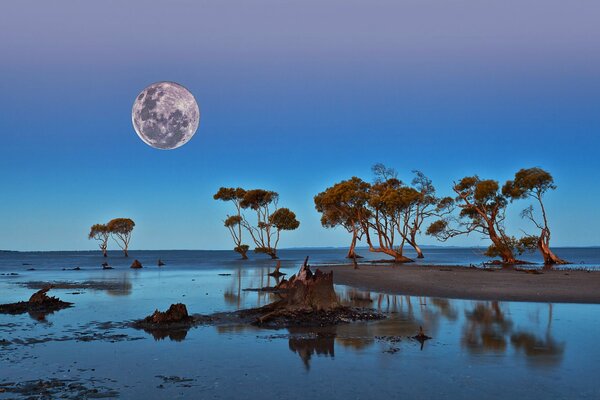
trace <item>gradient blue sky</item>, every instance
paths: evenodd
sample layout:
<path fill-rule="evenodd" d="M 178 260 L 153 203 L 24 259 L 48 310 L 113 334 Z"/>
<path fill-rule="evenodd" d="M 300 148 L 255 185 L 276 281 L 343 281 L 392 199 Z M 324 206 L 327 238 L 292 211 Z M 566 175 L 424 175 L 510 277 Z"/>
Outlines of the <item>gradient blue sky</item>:
<path fill-rule="evenodd" d="M 284 235 L 280 246 L 346 245 L 349 237 L 343 232 L 322 229 L 311 197 L 332 183 L 356 175 L 370 180 L 370 165 L 380 161 L 397 168 L 406 180 L 415 167 L 432 177 L 441 194 L 450 194 L 451 181 L 471 173 L 504 181 L 521 167 L 540 166 L 553 172 L 559 188 L 547 197 L 555 245 L 600 245 L 600 137 L 600 5 L 599 1 L 479 1 L 305 1 L 126 1 L 24 1 L 4 3 L 0 16 L 0 249 L 31 250 L 94 249 L 97 245 L 86 238 L 89 225 L 124 215 L 138 222 L 131 247 L 141 249 L 231 249 L 230 239 L 221 221 L 228 207 L 211 199 L 218 186 L 264 187 L 280 192 L 282 205 L 295 209 L 301 222 L 300 230 Z M 147 84 L 163 80 L 177 81 L 192 91 L 201 106 L 200 130 L 187 145 L 174 151 L 157 151 L 144 144 L 132 130 L 130 114 L 133 99 Z M 513 205 L 508 227 L 516 234 L 523 224 L 517 214 L 527 203 Z M 453 245 L 484 244 L 477 236 L 449 241 Z"/>

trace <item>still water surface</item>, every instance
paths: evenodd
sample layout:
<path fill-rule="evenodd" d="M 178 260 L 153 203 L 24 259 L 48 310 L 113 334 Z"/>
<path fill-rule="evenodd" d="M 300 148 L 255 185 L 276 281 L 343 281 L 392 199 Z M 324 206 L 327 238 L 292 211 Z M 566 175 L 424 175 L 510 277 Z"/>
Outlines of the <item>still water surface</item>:
<path fill-rule="evenodd" d="M 105 322 L 123 322 L 140 318 L 176 302 L 184 302 L 190 312 L 205 314 L 264 305 L 274 300 L 271 294 L 242 290 L 275 285 L 274 279 L 266 276 L 273 263 L 269 260 L 241 263 L 218 253 L 216 257 L 186 253 L 133 253 L 129 261 L 114 254 L 108 260 L 115 270 L 99 270 L 100 257 L 93 253 L 50 255 L 42 253 L 13 253 L 2 261 L 1 272 L 19 275 L 0 275 L 0 303 L 26 300 L 33 291 L 18 284 L 30 281 L 108 281 L 117 283 L 112 290 L 54 290 L 53 294 L 76 305 L 40 319 L 30 315 L 0 316 L 0 384 L 41 379 L 69 379 L 126 398 L 322 398 L 342 399 L 405 398 L 435 399 L 444 398 L 504 399 L 509 398 L 542 398 L 547 399 L 600 398 L 600 385 L 597 379 L 600 346 L 596 343 L 600 334 L 600 305 L 472 301 L 390 295 L 337 286 L 336 290 L 345 304 L 376 309 L 389 317 L 384 320 L 310 329 L 266 330 L 250 326 L 200 326 L 176 337 L 157 339 L 145 332 Z M 306 251 L 285 258 L 284 272 L 293 273 Z M 434 338 L 422 344 L 409 338 L 421 327 Z M 139 258 L 146 267 L 137 271 L 127 268 L 132 258 Z M 326 261 L 340 255 L 326 253 L 314 258 Z M 155 262 L 160 256 L 167 265 L 159 270 Z M 0 393 L 0 398 L 13 398 L 15 393 Z M 79 271 L 61 269 L 79 267 Z"/>

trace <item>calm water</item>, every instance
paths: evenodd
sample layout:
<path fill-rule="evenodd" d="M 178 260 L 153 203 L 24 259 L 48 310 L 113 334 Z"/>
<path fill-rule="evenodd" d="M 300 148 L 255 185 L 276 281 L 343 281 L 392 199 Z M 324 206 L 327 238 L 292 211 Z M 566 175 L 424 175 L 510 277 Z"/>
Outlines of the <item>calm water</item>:
<path fill-rule="evenodd" d="M 230 252 L 132 252 L 129 261 L 113 253 L 108 261 L 116 269 L 103 271 L 97 267 L 104 260 L 95 253 L 13 253 L 0 255 L 0 272 L 19 275 L 0 275 L 0 303 L 26 300 L 33 291 L 18 284 L 29 281 L 109 281 L 117 284 L 110 290 L 53 290 L 54 294 L 76 306 L 51 314 L 41 321 L 26 314 L 16 316 L 0 315 L 0 387 L 8 382 L 22 382 L 40 379 L 69 379 L 105 393 L 113 391 L 122 398 L 306 398 L 361 399 L 384 398 L 476 398 L 481 399 L 536 398 L 553 399 L 600 398 L 600 385 L 596 379 L 600 348 L 597 343 L 600 332 L 600 305 L 468 301 L 388 295 L 338 286 L 337 292 L 345 303 L 379 310 L 390 317 L 383 321 L 350 324 L 316 329 L 265 330 L 247 326 L 198 327 L 176 337 L 157 340 L 146 332 L 102 323 L 135 320 L 177 302 L 184 302 L 191 313 L 207 313 L 259 306 L 272 301 L 272 295 L 242 290 L 276 284 L 265 275 L 274 262 L 262 259 L 244 263 L 232 260 Z M 338 261 L 344 250 L 293 250 L 282 252 L 284 271 L 292 274 L 307 253 L 316 263 Z M 431 251 L 429 262 L 456 264 L 456 259 L 478 262 L 470 249 Z M 598 249 L 563 249 L 560 254 L 567 259 L 569 250 L 588 266 L 598 262 Z M 421 325 L 433 339 L 422 344 L 407 337 L 416 334 Z M 127 268 L 134 257 L 146 264 L 142 271 Z M 162 269 L 155 266 L 159 257 L 168 264 Z M 0 398 L 14 398 L 15 393 L 0 393 Z M 80 266 L 81 271 L 61 270 Z"/>

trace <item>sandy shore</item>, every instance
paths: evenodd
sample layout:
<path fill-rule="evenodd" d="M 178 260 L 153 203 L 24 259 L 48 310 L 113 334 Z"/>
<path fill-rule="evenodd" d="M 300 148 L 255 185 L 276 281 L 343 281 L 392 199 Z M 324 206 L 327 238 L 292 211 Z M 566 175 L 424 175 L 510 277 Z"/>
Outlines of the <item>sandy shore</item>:
<path fill-rule="evenodd" d="M 459 267 L 401 265 L 397 266 L 383 265 L 361 265 L 357 271 L 351 265 L 321 266 L 317 268 L 326 271 L 334 270 L 334 282 L 365 290 L 405 295 L 484 300 L 584 303 L 600 303 L 600 272 L 572 271 L 543 271 L 540 275 L 511 270 L 487 270 Z"/>

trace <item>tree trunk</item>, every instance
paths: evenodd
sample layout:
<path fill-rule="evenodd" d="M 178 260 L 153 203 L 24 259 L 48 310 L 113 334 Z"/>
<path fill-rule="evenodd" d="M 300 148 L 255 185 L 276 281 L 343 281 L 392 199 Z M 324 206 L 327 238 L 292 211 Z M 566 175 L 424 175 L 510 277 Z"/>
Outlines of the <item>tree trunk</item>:
<path fill-rule="evenodd" d="M 106 249 L 102 249 L 103 255 L 103 257 L 107 257 L 107 250 Z"/>
<path fill-rule="evenodd" d="M 383 253 L 394 258 L 394 262 L 399 263 L 404 263 L 413 262 L 415 261 L 405 256 L 400 252 L 391 249 L 385 248 L 376 248 L 370 247 L 369 251 L 377 253 Z"/>
<path fill-rule="evenodd" d="M 425 258 L 424 257 L 422 250 L 417 244 L 414 235 L 409 242 L 409 243 L 417 253 L 417 258 L 421 259 Z"/>
<path fill-rule="evenodd" d="M 124 254 L 125 255 L 123 256 L 128 257 L 128 250 L 126 247 L 124 250 L 123 248 Z"/>
<path fill-rule="evenodd" d="M 400 254 L 396 254 L 394 257 L 394 261 L 398 263 L 404 263 L 413 262 L 415 261 L 405 256 Z"/>
<path fill-rule="evenodd" d="M 235 248 L 234 251 L 238 252 L 241 256 L 243 260 L 248 260 L 247 251 L 248 250 L 244 251 L 241 246 L 239 246 Z"/>
<path fill-rule="evenodd" d="M 348 252 L 346 258 L 350 259 L 361 258 L 363 258 L 357 254 L 356 253 L 355 249 L 356 247 L 357 235 L 354 231 L 352 241 Z"/>
<path fill-rule="evenodd" d="M 552 251 L 549 246 L 549 235 L 546 231 L 542 231 L 542 233 L 538 241 L 538 248 L 543 258 L 545 265 L 568 264 L 568 262 L 555 255 Z"/>
<path fill-rule="evenodd" d="M 488 228 L 490 240 L 494 243 L 502 259 L 502 263 L 507 264 L 517 264 L 518 260 L 515 257 L 511 248 L 507 247 L 503 240 L 501 238 L 496 232 L 494 226 L 489 226 Z"/>

